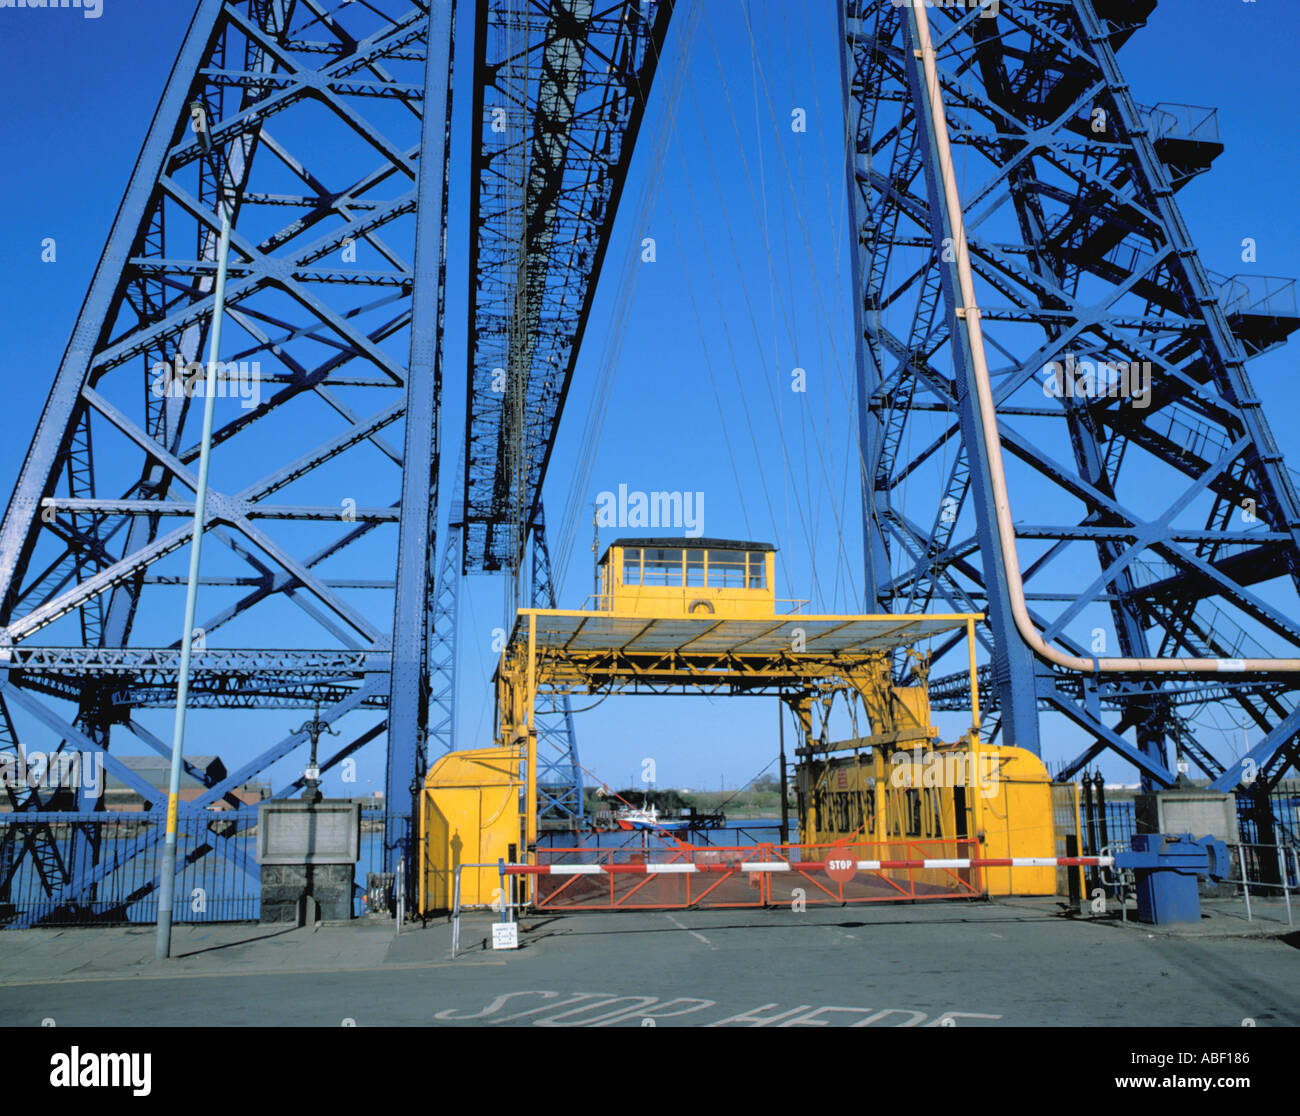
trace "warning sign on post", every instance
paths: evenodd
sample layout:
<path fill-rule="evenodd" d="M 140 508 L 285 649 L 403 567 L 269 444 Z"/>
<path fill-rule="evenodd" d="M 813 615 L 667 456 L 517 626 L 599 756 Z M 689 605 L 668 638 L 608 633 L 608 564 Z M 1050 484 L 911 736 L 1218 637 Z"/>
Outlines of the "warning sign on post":
<path fill-rule="evenodd" d="M 827 861 L 826 874 L 836 882 L 843 884 L 852 880 L 856 873 L 856 860 L 850 857 L 842 856 L 828 856 Z"/>

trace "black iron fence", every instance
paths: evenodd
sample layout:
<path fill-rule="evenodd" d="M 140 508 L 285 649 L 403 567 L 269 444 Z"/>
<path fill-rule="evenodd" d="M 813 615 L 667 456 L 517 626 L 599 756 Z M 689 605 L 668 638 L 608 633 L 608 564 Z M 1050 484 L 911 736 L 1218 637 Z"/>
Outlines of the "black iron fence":
<path fill-rule="evenodd" d="M 158 872 L 164 817 L 159 813 L 0 813 L 0 927 L 149 923 L 156 921 Z M 257 808 L 180 816 L 178 820 L 178 866 L 173 917 L 175 922 L 221 922 L 257 920 L 260 913 L 260 870 L 256 861 Z M 404 815 L 386 816 L 382 810 L 362 811 L 361 853 L 354 880 L 354 914 L 362 914 L 368 874 L 383 871 L 386 846 L 394 848 L 394 861 L 405 859 L 408 906 L 415 877 L 411 845 L 411 817 Z"/>
<path fill-rule="evenodd" d="M 1103 778 L 1099 775 L 1082 778 L 1080 786 L 1080 818 L 1084 856 L 1098 856 L 1102 849 L 1127 844 L 1136 830 L 1135 808 L 1132 800 L 1112 796 L 1108 801 Z"/>
<path fill-rule="evenodd" d="M 1294 853 L 1300 846 L 1300 789 L 1283 787 L 1267 791 L 1262 789 L 1238 792 L 1236 801 L 1241 844 L 1233 856 L 1243 867 L 1247 883 L 1268 887 L 1280 885 L 1282 872 L 1295 876 Z M 1104 848 L 1113 849 L 1127 845 L 1136 831 L 1135 803 L 1131 797 L 1107 796 L 1104 779 L 1098 774 L 1080 780 L 1080 814 L 1084 855 L 1095 856 Z M 1088 883 L 1090 888 L 1100 883 L 1100 873 L 1092 869 Z"/>
<path fill-rule="evenodd" d="M 1266 794 L 1260 791 L 1239 793 L 1237 799 L 1239 826 L 1243 843 L 1300 847 L 1300 786 L 1285 789 L 1276 789 Z"/>

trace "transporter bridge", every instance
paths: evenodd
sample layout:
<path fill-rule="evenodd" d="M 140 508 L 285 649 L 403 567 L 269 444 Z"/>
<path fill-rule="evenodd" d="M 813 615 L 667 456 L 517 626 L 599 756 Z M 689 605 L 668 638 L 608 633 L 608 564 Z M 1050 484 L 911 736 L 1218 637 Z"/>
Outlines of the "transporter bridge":
<path fill-rule="evenodd" d="M 804 842 L 859 848 L 900 840 L 943 842 L 950 856 L 960 845 L 998 856 L 1053 855 L 1052 789 L 1041 761 L 1025 751 L 981 743 L 973 645 L 978 614 L 819 615 L 779 610 L 774 587 L 775 548 L 769 544 L 715 539 L 619 539 L 599 561 L 598 592 L 585 610 L 521 609 L 495 675 L 497 710 L 494 743 L 486 748 L 447 754 L 432 767 L 425 782 L 421 811 L 424 857 L 420 900 L 423 911 L 449 908 L 457 864 L 538 863 L 537 705 L 575 695 L 656 694 L 778 697 L 791 711 L 799 728 L 796 748 L 799 827 Z M 964 632 L 970 648 L 970 727 L 956 742 L 944 743 L 930 718 L 925 643 Z M 968 893 L 1055 893 L 1057 880 L 1053 868 L 990 870 Z M 492 866 L 464 871 L 460 899 L 466 906 L 488 901 L 500 881 Z M 838 742 L 828 739 L 829 712 L 838 700 L 846 703 L 866 732 Z M 893 665 L 900 655 L 912 659 L 911 685 L 896 684 Z M 672 849 L 679 868 L 684 845 Z"/>

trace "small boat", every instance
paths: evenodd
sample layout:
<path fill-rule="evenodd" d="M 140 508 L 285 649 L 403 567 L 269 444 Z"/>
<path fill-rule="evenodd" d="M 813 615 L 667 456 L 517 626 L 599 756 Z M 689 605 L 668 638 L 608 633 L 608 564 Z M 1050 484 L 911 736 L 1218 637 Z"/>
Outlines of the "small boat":
<path fill-rule="evenodd" d="M 660 818 L 656 808 L 652 805 L 647 809 L 641 809 L 628 806 L 619 809 L 614 815 L 614 822 L 620 830 L 629 831 L 637 830 L 660 831 L 675 831 L 689 828 L 690 820 L 677 818 Z"/>

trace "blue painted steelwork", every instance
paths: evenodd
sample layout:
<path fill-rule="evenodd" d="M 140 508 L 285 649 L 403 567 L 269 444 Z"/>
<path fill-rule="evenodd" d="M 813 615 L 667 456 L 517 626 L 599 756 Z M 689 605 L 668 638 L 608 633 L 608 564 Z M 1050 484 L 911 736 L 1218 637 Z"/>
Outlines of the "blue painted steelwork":
<path fill-rule="evenodd" d="M 1243 362 L 1281 343 L 1300 325 L 1291 286 L 1212 276 L 1199 261 L 1174 196 L 1222 151 L 1213 111 L 1135 103 L 1115 57 L 1155 7 L 1155 0 L 1004 0 L 996 6 L 909 6 L 840 0 L 842 72 L 850 125 L 850 189 L 869 606 L 884 611 L 983 610 L 981 692 L 990 735 L 1040 753 L 1040 714 L 1051 709 L 1083 729 L 1094 741 L 1062 774 L 1067 778 L 1106 748 L 1125 756 L 1149 786 L 1172 783 L 1175 753 L 1224 787 L 1238 780 L 1179 709 L 1212 696 L 1239 708 L 1266 736 L 1251 759 L 1270 785 L 1297 759 L 1294 684 L 1288 677 L 1231 671 L 1235 659 L 1300 654 L 1300 507 Z M 957 264 L 917 35 L 918 17 L 930 20 L 988 354 L 1029 615 L 1048 642 L 1076 656 L 1199 657 L 1223 660 L 1225 668 L 1208 678 L 1168 675 L 1073 676 L 1036 660 L 1014 626 L 996 527 L 966 328 L 958 328 Z M 936 647 L 933 692 L 938 708 L 963 707 L 964 651 L 955 641 Z"/>
<path fill-rule="evenodd" d="M 464 485 L 466 570 L 520 570 L 547 466 L 637 136 L 675 0 L 569 0 L 548 4 L 501 0 L 478 0 L 474 73 L 476 135 L 470 222 L 468 393 Z"/>
<path fill-rule="evenodd" d="M 438 568 L 438 580 L 434 603 L 430 657 L 431 686 L 429 735 L 432 758 L 458 747 L 456 716 L 457 643 L 461 576 L 460 572 L 462 519 L 458 503 L 453 508 Z M 540 818 L 584 820 L 582 778 L 577 751 L 576 738 L 569 698 L 564 695 L 555 711 L 539 710 L 536 715 L 538 750 L 538 809 Z M 533 534 L 531 593 L 532 608 L 558 608 L 544 522 L 544 513 L 540 507 Z"/>
<path fill-rule="evenodd" d="M 451 124 L 451 84 L 454 0 L 436 0 L 430 6 L 425 66 L 410 334 L 410 362 L 407 374 L 400 533 L 398 546 L 388 726 L 388 765 L 385 800 L 389 812 L 406 813 L 398 804 L 410 804 L 409 816 L 417 816 L 417 802 L 427 765 L 429 619 L 435 587 L 435 552 L 440 464 L 442 349 L 445 301 L 448 164 Z M 394 871 L 404 855 L 409 875 L 414 876 L 416 857 L 389 841 L 385 849 L 385 871 Z"/>
<path fill-rule="evenodd" d="M 116 867 L 100 879 L 95 896 L 79 906 L 52 901 L 31 855 L 24 862 L 24 871 L 13 878 L 0 879 L 0 925 L 15 928 L 35 924 L 50 926 L 154 921 L 158 895 L 150 885 L 151 858 L 130 854 L 139 836 L 160 824 L 159 815 L 135 811 L 80 814 L 70 811 L 48 811 L 24 815 L 0 815 L 0 838 L 20 843 L 40 827 L 50 833 L 56 855 L 65 850 L 76 832 L 88 825 L 97 829 L 104 858 Z M 260 872 L 255 861 L 257 806 L 247 806 L 218 814 L 180 818 L 180 865 L 177 890 L 183 901 L 177 905 L 176 922 L 257 920 L 260 906 Z M 376 810 L 362 810 L 362 851 L 354 879 L 354 909 L 360 908 L 368 873 L 382 870 L 384 845 L 409 841 L 409 819 Z"/>
<path fill-rule="evenodd" d="M 1139 922 L 1160 925 L 1200 922 L 1201 916 L 1197 878 L 1226 879 L 1232 874 L 1231 859 L 1228 848 L 1223 842 L 1208 836 L 1197 839 L 1190 834 L 1173 835 L 1145 833 L 1131 836 L 1131 851 L 1115 854 L 1116 867 L 1135 873 Z"/>
<path fill-rule="evenodd" d="M 565 820 L 583 824 L 584 817 L 583 782 L 570 699 L 568 693 L 555 696 L 553 709 L 536 711 L 538 820 Z M 539 502 L 533 533 L 531 598 L 533 607 L 549 609 L 559 608 L 546 539 L 543 508 Z"/>
<path fill-rule="evenodd" d="M 447 534 L 443 542 L 432 614 L 429 659 L 430 681 L 430 716 L 429 737 L 431 762 L 458 747 L 456 704 L 461 577 L 460 568 L 463 551 L 463 521 L 457 500 L 453 506 Z"/>
<path fill-rule="evenodd" d="M 190 372 L 198 367 L 212 315 L 219 196 L 234 204 L 227 318 L 206 532 L 217 543 L 204 576 L 192 685 L 194 710 L 322 707 L 322 718 L 343 728 L 345 744 L 324 769 L 372 741 L 388 739 L 387 803 L 398 816 L 423 770 L 432 549 L 436 516 L 452 1 L 377 0 L 327 12 L 313 0 L 201 0 L 154 117 L 0 529 L 0 694 L 41 727 L 18 747 L 93 751 L 158 814 L 165 797 L 114 758 L 110 744 L 125 731 L 156 751 L 166 748 L 132 718 L 135 710 L 173 705 L 181 643 L 166 631 L 178 611 L 176 558 L 191 539 L 199 412 Z M 181 813 L 194 817 L 305 744 L 295 733 L 235 764 L 195 772 L 204 789 Z M 93 907 L 95 886 L 109 870 L 88 838 L 58 865 L 49 857 L 48 902 Z M 152 852 L 157 826 L 114 856 Z M 0 849 L 6 874 L 33 850 Z M 198 131 L 208 134 L 215 158 L 203 158 Z M 76 807 L 91 812 L 100 804 L 83 791 Z"/>
<path fill-rule="evenodd" d="M 201 621 L 195 632 L 190 706 L 194 711 L 319 707 L 345 740 L 323 772 L 380 739 L 387 745 L 386 804 L 398 823 L 435 746 L 454 747 L 454 578 L 439 619 L 436 567 L 454 0 L 375 0 L 325 7 L 312 0 L 200 0 L 138 161 L 0 529 L 0 702 L 41 724 L 41 750 L 92 750 L 157 813 L 163 798 L 108 751 L 124 731 L 157 752 L 166 747 L 135 719 L 138 710 L 173 708 L 181 647 L 156 619 L 176 613 L 177 556 L 191 539 L 197 449 L 189 370 L 196 367 L 211 324 L 219 197 L 234 202 L 228 289 L 227 400 L 219 399 L 206 532 Z M 502 429 L 541 432 L 523 474 L 539 485 L 568 380 L 547 370 L 572 369 L 673 0 L 537 5 L 481 0 L 476 4 L 475 113 L 482 113 L 484 89 L 525 91 L 509 109 L 520 193 L 504 190 L 495 149 L 474 145 L 472 245 L 485 281 L 469 312 L 476 343 L 495 337 L 501 320 L 512 319 L 514 400 L 531 409 Z M 0 874 L 11 879 L 23 860 L 38 863 L 47 899 L 61 910 L 93 909 L 105 873 L 91 825 L 56 847 L 32 827 L 8 830 L 0 848 Z M 189 772 L 204 788 L 180 813 L 190 819 L 305 744 L 295 732 L 246 760 Z M 528 232 L 519 292 L 500 285 L 493 252 L 519 230 Z M 476 510 L 475 531 L 519 530 L 518 510 L 495 498 Z M 442 571 L 464 564 L 465 516 L 455 511 Z M 503 69 L 486 46 L 518 41 L 522 29 L 528 48 Z M 403 851 L 398 824 L 386 826 L 385 866 L 390 872 Z M 113 855 L 152 854 L 154 836 L 148 832 Z M 35 812 L 54 802 L 24 791 L 17 806 Z M 67 806 L 93 813 L 101 803 L 81 790 Z M 215 158 L 203 158 L 197 130 L 206 132 Z M 280 798 L 302 786 L 300 777 L 273 791 Z"/>

